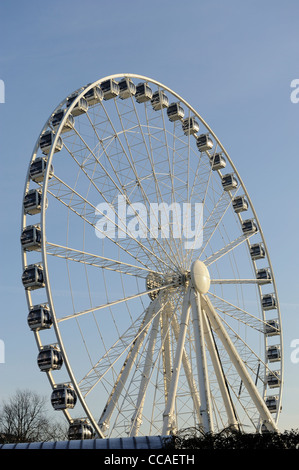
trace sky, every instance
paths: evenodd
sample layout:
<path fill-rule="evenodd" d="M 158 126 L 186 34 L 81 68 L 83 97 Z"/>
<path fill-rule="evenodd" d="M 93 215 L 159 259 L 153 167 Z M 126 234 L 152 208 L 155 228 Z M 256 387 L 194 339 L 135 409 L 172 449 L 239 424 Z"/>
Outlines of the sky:
<path fill-rule="evenodd" d="M 230 155 L 244 181 L 263 228 L 277 283 L 283 324 L 285 381 L 282 412 L 279 424 L 281 429 L 299 429 L 299 354 L 295 354 L 299 343 L 298 234 L 299 230 L 297 173 L 299 141 L 299 102 L 291 99 L 292 81 L 299 78 L 299 34 L 298 23 L 299 5 L 296 0 L 252 0 L 245 2 L 234 0 L 166 0 L 162 1 L 152 0 L 114 0 L 113 4 L 99 0 L 53 0 L 49 2 L 0 0 L 0 79 L 5 87 L 0 98 L 0 187 L 2 204 L 0 290 L 1 294 L 0 337 L 5 356 L 0 364 L 0 399 L 8 399 L 19 388 L 34 389 L 45 395 L 49 394 L 49 385 L 36 366 L 36 346 L 27 325 L 27 305 L 21 279 L 22 272 L 20 238 L 22 199 L 26 175 L 32 151 L 42 127 L 57 104 L 75 89 L 108 75 L 118 73 L 135 73 L 150 77 L 164 84 L 179 94 L 197 110 L 217 135 Z"/>

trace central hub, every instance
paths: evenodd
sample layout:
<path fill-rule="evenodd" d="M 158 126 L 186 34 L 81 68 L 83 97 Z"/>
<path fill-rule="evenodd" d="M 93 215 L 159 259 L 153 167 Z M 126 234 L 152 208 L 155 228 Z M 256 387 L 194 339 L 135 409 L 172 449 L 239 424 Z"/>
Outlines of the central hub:
<path fill-rule="evenodd" d="M 197 292 L 201 294 L 205 294 L 209 291 L 210 285 L 210 277 L 209 272 L 206 265 L 201 261 L 199 260 L 195 260 L 197 261 L 194 261 L 191 267 L 191 277 L 192 283 Z"/>

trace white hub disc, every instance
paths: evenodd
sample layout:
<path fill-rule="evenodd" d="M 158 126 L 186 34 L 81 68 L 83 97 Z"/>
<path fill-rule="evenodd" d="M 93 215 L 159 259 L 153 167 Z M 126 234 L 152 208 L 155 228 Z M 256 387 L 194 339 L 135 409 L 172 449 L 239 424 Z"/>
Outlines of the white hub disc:
<path fill-rule="evenodd" d="M 191 267 L 191 279 L 194 286 L 197 291 L 201 294 L 205 294 L 209 291 L 210 285 L 210 277 L 209 272 L 206 266 L 202 261 L 199 260 L 195 260 Z"/>

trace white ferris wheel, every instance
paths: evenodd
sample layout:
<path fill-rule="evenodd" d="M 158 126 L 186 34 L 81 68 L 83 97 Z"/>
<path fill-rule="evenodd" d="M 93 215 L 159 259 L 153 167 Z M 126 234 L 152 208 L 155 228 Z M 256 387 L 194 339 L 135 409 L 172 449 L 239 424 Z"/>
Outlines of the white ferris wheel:
<path fill-rule="evenodd" d="M 23 266 L 22 278 L 28 305 L 28 324 L 36 339 L 38 350 L 37 365 L 48 377 L 52 389 L 51 402 L 55 410 L 62 410 L 69 422 L 69 439 L 75 439 L 152 435 L 167 435 L 192 426 L 200 426 L 204 432 L 217 432 L 229 426 L 247 432 L 276 431 L 281 408 L 283 367 L 282 329 L 278 298 L 272 267 L 262 230 L 250 198 L 233 162 L 214 133 L 200 115 L 178 94 L 155 80 L 136 74 L 119 74 L 106 77 L 82 87 L 62 101 L 51 114 L 38 137 L 29 166 L 24 189 L 21 242 Z"/>

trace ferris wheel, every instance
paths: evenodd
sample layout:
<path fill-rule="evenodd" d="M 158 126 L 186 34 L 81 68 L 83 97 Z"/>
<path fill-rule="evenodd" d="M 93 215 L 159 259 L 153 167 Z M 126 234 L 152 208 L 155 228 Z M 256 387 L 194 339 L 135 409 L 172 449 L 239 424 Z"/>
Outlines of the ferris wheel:
<path fill-rule="evenodd" d="M 231 158 L 203 118 L 179 95 L 156 80 L 133 74 L 120 74 L 105 77 L 78 89 L 58 104 L 43 127 L 32 153 L 24 188 L 21 241 L 23 268 L 22 278 L 28 305 L 28 324 L 35 337 L 38 349 L 37 365 L 47 376 L 52 387 L 51 402 L 54 410 L 62 410 L 69 422 L 69 439 L 76 439 L 152 435 L 168 435 L 192 426 L 200 426 L 204 432 L 217 432 L 229 426 L 244 431 L 277 431 L 281 408 L 283 373 L 282 327 L 275 279 L 263 233 L 251 200 Z"/>

